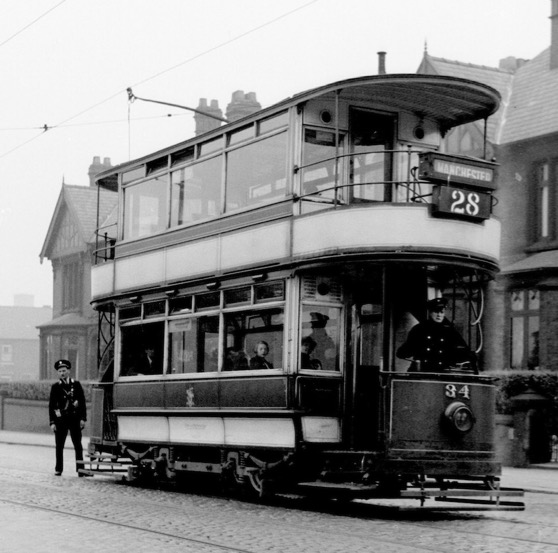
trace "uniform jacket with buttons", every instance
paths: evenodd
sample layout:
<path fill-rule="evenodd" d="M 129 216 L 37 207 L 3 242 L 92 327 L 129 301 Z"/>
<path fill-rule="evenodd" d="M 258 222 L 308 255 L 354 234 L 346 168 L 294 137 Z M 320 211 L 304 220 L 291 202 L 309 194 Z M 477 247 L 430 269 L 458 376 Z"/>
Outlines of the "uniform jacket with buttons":
<path fill-rule="evenodd" d="M 70 378 L 66 384 L 60 380 L 52 385 L 49 402 L 49 416 L 50 424 L 55 424 L 63 419 L 67 421 L 80 420 L 86 421 L 86 404 L 83 389 L 80 382 Z"/>
<path fill-rule="evenodd" d="M 452 323 L 445 319 L 440 323 L 430 320 L 415 325 L 410 331 L 406 341 L 397 351 L 397 358 L 412 359 L 417 363 L 408 370 L 419 370 L 423 372 L 442 372 L 448 370 L 451 365 L 467 361 L 473 361 L 474 357 L 467 345 Z"/>

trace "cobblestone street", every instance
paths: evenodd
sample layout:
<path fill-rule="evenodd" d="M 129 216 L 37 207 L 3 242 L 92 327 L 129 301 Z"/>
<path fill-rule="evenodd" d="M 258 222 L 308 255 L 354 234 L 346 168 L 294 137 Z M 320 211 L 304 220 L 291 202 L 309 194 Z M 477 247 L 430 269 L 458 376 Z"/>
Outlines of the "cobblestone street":
<path fill-rule="evenodd" d="M 0 516 L 3 522 L 2 542 L 3 550 L 11 553 L 28 552 L 47 553 L 64 550 L 70 544 L 79 544 L 78 551 L 90 552 L 108 549 L 136 551 L 197 552 L 238 551 L 256 553 L 267 551 L 281 553 L 395 552 L 406 553 L 427 551 L 465 553 L 519 552 L 558 553 L 558 495 L 551 493 L 527 493 L 525 512 L 501 512 L 445 513 L 376 511 L 363 504 L 344 513 L 343 508 L 312 507 L 295 500 L 277 505 L 261 505 L 229 498 L 137 488 L 118 483 L 116 479 L 106 477 L 78 478 L 71 471 L 57 478 L 52 472 L 53 448 L 0 443 Z M 66 450 L 67 467 L 72 465 L 72 451 Z M 556 481 L 557 471 L 547 471 L 549 481 Z"/>

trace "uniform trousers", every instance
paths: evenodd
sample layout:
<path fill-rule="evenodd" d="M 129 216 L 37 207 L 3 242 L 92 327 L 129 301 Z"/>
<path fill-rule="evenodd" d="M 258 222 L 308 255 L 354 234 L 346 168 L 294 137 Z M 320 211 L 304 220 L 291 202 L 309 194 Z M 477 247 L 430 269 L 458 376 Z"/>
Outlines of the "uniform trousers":
<path fill-rule="evenodd" d="M 80 468 L 80 464 L 78 462 L 83 460 L 83 449 L 81 441 L 82 437 L 82 432 L 79 419 L 69 418 L 71 419 L 58 419 L 56 422 L 55 438 L 56 450 L 56 461 L 55 472 L 63 472 L 63 453 L 66 440 L 69 431 L 75 451 L 76 465 L 76 471 Z"/>

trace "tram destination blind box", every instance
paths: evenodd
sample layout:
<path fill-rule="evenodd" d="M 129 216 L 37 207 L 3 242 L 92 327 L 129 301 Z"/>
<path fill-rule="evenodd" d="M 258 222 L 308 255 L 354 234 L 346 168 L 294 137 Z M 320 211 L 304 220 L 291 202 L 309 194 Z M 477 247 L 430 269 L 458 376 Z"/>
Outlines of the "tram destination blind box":
<path fill-rule="evenodd" d="M 428 152 L 419 155 L 419 178 L 433 183 L 432 215 L 444 217 L 462 218 L 481 221 L 489 218 L 491 213 L 492 201 L 491 191 L 496 189 L 496 164 L 482 160 L 442 154 L 435 152 Z"/>

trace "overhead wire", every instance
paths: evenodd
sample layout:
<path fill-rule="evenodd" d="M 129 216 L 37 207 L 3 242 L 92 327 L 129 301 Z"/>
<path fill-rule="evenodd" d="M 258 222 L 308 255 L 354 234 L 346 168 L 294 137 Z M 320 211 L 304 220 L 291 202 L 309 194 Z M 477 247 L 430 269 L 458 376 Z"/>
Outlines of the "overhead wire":
<path fill-rule="evenodd" d="M 15 33 L 0 43 L 0 47 L 4 46 L 4 45 L 36 23 L 41 19 L 57 8 L 62 4 L 66 2 L 66 0 L 61 0 L 59 3 L 48 10 L 26 25 Z"/>
<path fill-rule="evenodd" d="M 134 87 L 153 80 L 184 65 L 231 44 L 245 37 L 271 25 L 319 1 L 320 0 L 310 0 L 310 1 L 251 29 L 220 43 L 181 62 L 156 73 L 155 74 L 132 85 Z M 1 159 L 42 136 L 48 130 L 63 126 L 67 123 L 111 100 L 122 94 L 123 90 L 121 89 L 104 99 L 99 101 L 54 125 L 44 125 L 40 128 L 44 131 L 31 138 L 6 152 L 0 154 Z M 66 1 L 62 0 L 60 4 Z"/>

